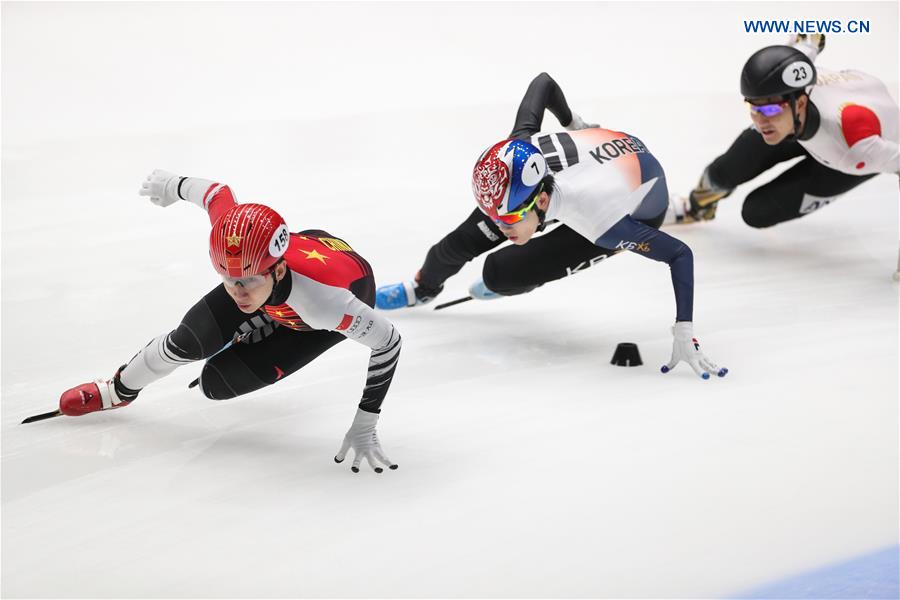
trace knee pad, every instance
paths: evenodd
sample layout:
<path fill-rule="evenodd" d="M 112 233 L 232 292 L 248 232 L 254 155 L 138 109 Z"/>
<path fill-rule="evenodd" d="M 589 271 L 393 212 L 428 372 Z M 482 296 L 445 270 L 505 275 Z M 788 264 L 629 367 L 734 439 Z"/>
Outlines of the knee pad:
<path fill-rule="evenodd" d="M 489 255 L 485 260 L 482 272 L 482 279 L 486 287 L 490 290 L 503 295 L 504 282 L 498 270 L 496 264 L 496 260 L 493 255 Z"/>
<path fill-rule="evenodd" d="M 180 358 L 193 361 L 200 360 L 212 354 L 210 353 L 205 353 L 197 336 L 182 322 L 178 327 L 169 334 L 166 340 L 166 347 L 171 353 Z"/>
<path fill-rule="evenodd" d="M 531 285 L 521 282 L 514 281 L 504 269 L 499 265 L 496 256 L 493 254 L 487 257 L 484 264 L 482 274 L 482 279 L 486 287 L 490 290 L 498 294 L 508 296 L 521 294 L 529 292 L 540 286 L 536 285 Z"/>
<path fill-rule="evenodd" d="M 767 207 L 763 202 L 760 202 L 760 197 L 751 193 L 746 199 L 742 207 L 741 216 L 745 223 L 750 226 L 756 228 L 763 228 L 771 226 L 779 222 L 771 207 Z"/>
<path fill-rule="evenodd" d="M 184 317 L 178 327 L 169 334 L 167 341 L 167 346 L 173 354 L 181 358 L 192 360 L 199 360 L 213 356 L 217 352 L 224 346 L 227 340 L 223 339 L 223 334 L 220 330 L 212 310 L 205 299 L 192 307 Z"/>

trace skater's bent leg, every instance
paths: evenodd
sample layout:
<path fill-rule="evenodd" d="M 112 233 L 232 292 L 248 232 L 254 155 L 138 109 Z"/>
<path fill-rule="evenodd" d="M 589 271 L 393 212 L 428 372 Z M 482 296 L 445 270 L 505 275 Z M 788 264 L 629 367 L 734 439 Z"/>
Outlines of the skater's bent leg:
<path fill-rule="evenodd" d="M 220 400 L 228 399 L 260 389 L 294 373 L 327 350 L 347 338 L 338 333 L 327 331 L 299 332 L 280 326 L 272 335 L 257 343 L 237 343 L 211 358 L 204 367 L 199 380 L 201 390 L 209 399 Z"/>
<path fill-rule="evenodd" d="M 502 295 L 515 295 L 529 292 L 543 284 L 581 271 L 614 254 L 614 251 L 599 247 L 569 228 L 563 225 L 521 246 L 508 246 L 489 255 L 485 261 L 482 275 L 484 283 L 488 289 Z"/>
<path fill-rule="evenodd" d="M 122 385 L 131 390 L 138 390 L 170 373 L 180 366 L 212 356 L 228 343 L 243 323 L 255 317 L 241 312 L 221 284 L 215 288 L 188 311 L 177 328 L 170 332 L 156 337 L 137 353 L 120 372 L 119 377 Z"/>
<path fill-rule="evenodd" d="M 742 218 L 750 227 L 763 228 L 805 216 L 832 202 L 838 197 L 869 179 L 875 175 L 858 176 L 846 174 L 826 167 L 810 158 L 801 161 L 770 182 L 753 191 L 747 196 L 742 209 Z"/>

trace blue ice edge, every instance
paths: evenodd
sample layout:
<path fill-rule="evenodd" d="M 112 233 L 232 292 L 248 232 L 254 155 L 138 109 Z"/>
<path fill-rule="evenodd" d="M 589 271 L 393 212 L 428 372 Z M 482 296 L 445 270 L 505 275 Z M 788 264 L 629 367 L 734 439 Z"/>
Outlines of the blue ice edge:
<path fill-rule="evenodd" d="M 734 599 L 856 599 L 900 599 L 900 546 L 893 546 L 846 561 L 837 563 L 756 588 L 748 592 L 733 596 Z"/>

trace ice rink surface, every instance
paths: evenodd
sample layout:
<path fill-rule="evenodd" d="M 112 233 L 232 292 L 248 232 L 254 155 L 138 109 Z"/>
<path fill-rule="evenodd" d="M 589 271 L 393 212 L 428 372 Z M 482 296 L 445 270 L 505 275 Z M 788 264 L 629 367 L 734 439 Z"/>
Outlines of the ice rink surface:
<path fill-rule="evenodd" d="M 891 280 L 899 250 L 897 178 L 880 175 L 813 215 L 766 230 L 753 230 L 740 221 L 740 202 L 768 173 L 723 200 L 716 221 L 668 231 L 691 246 L 696 259 L 695 332 L 709 357 L 732 370 L 726 378 L 702 382 L 684 364 L 666 376 L 658 368 L 669 359 L 674 302 L 666 265 L 621 255 L 524 296 L 465 304 L 435 313 L 430 306 L 389 315 L 404 335 L 404 352 L 378 427 L 383 446 L 400 469 L 378 475 L 332 462 L 364 386 L 367 348 L 347 341 L 270 389 L 217 403 L 186 387 L 201 367 L 194 364 L 145 389 L 136 404 L 121 410 L 19 426 L 25 416 L 53 409 L 62 390 L 113 372 L 151 338 L 169 329 L 218 280 L 207 259 L 208 219 L 192 204 L 159 209 L 137 195 L 141 180 L 155 167 L 231 184 L 240 202 L 261 201 L 281 211 L 292 230 L 322 228 L 347 240 L 372 263 L 379 285 L 412 276 L 428 248 L 472 210 L 469 173 L 478 152 L 507 133 L 527 82 L 542 70 L 554 75 L 579 115 L 639 136 L 665 167 L 671 191 L 687 193 L 706 164 L 726 148 L 748 121 L 736 88 L 741 64 L 751 52 L 784 36 L 743 34 L 743 18 L 869 18 L 876 27 L 872 34 L 833 36 L 818 63 L 831 68 L 859 68 L 884 78 L 897 95 L 897 4 L 606 4 L 143 4 L 2 4 L 2 596 L 7 597 L 727 597 L 898 544 L 898 285 Z M 628 370 L 608 364 L 617 342 L 637 342 L 646 365 Z M 478 259 L 449 281 L 440 301 L 460 297 L 481 272 Z M 560 129 L 548 112 L 543 129 Z"/>

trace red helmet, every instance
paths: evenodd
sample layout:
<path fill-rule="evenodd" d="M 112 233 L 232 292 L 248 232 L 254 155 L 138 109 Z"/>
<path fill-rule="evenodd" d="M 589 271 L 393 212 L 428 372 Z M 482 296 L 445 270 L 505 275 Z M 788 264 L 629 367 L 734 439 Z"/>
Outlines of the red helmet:
<path fill-rule="evenodd" d="M 289 241 L 289 231 L 283 218 L 271 208 L 258 204 L 240 204 L 233 207 L 220 217 L 213 226 L 210 237 L 210 255 L 214 268 L 222 275 L 234 278 L 240 278 L 265 273 L 275 264 L 286 251 Z"/>
<path fill-rule="evenodd" d="M 499 217 L 519 210 L 530 200 L 534 198 L 534 194 L 547 172 L 546 160 L 539 149 L 526 141 L 517 139 L 506 139 L 491 146 L 481 154 L 473 170 L 472 181 L 472 189 L 479 207 L 486 215 L 495 220 Z"/>

